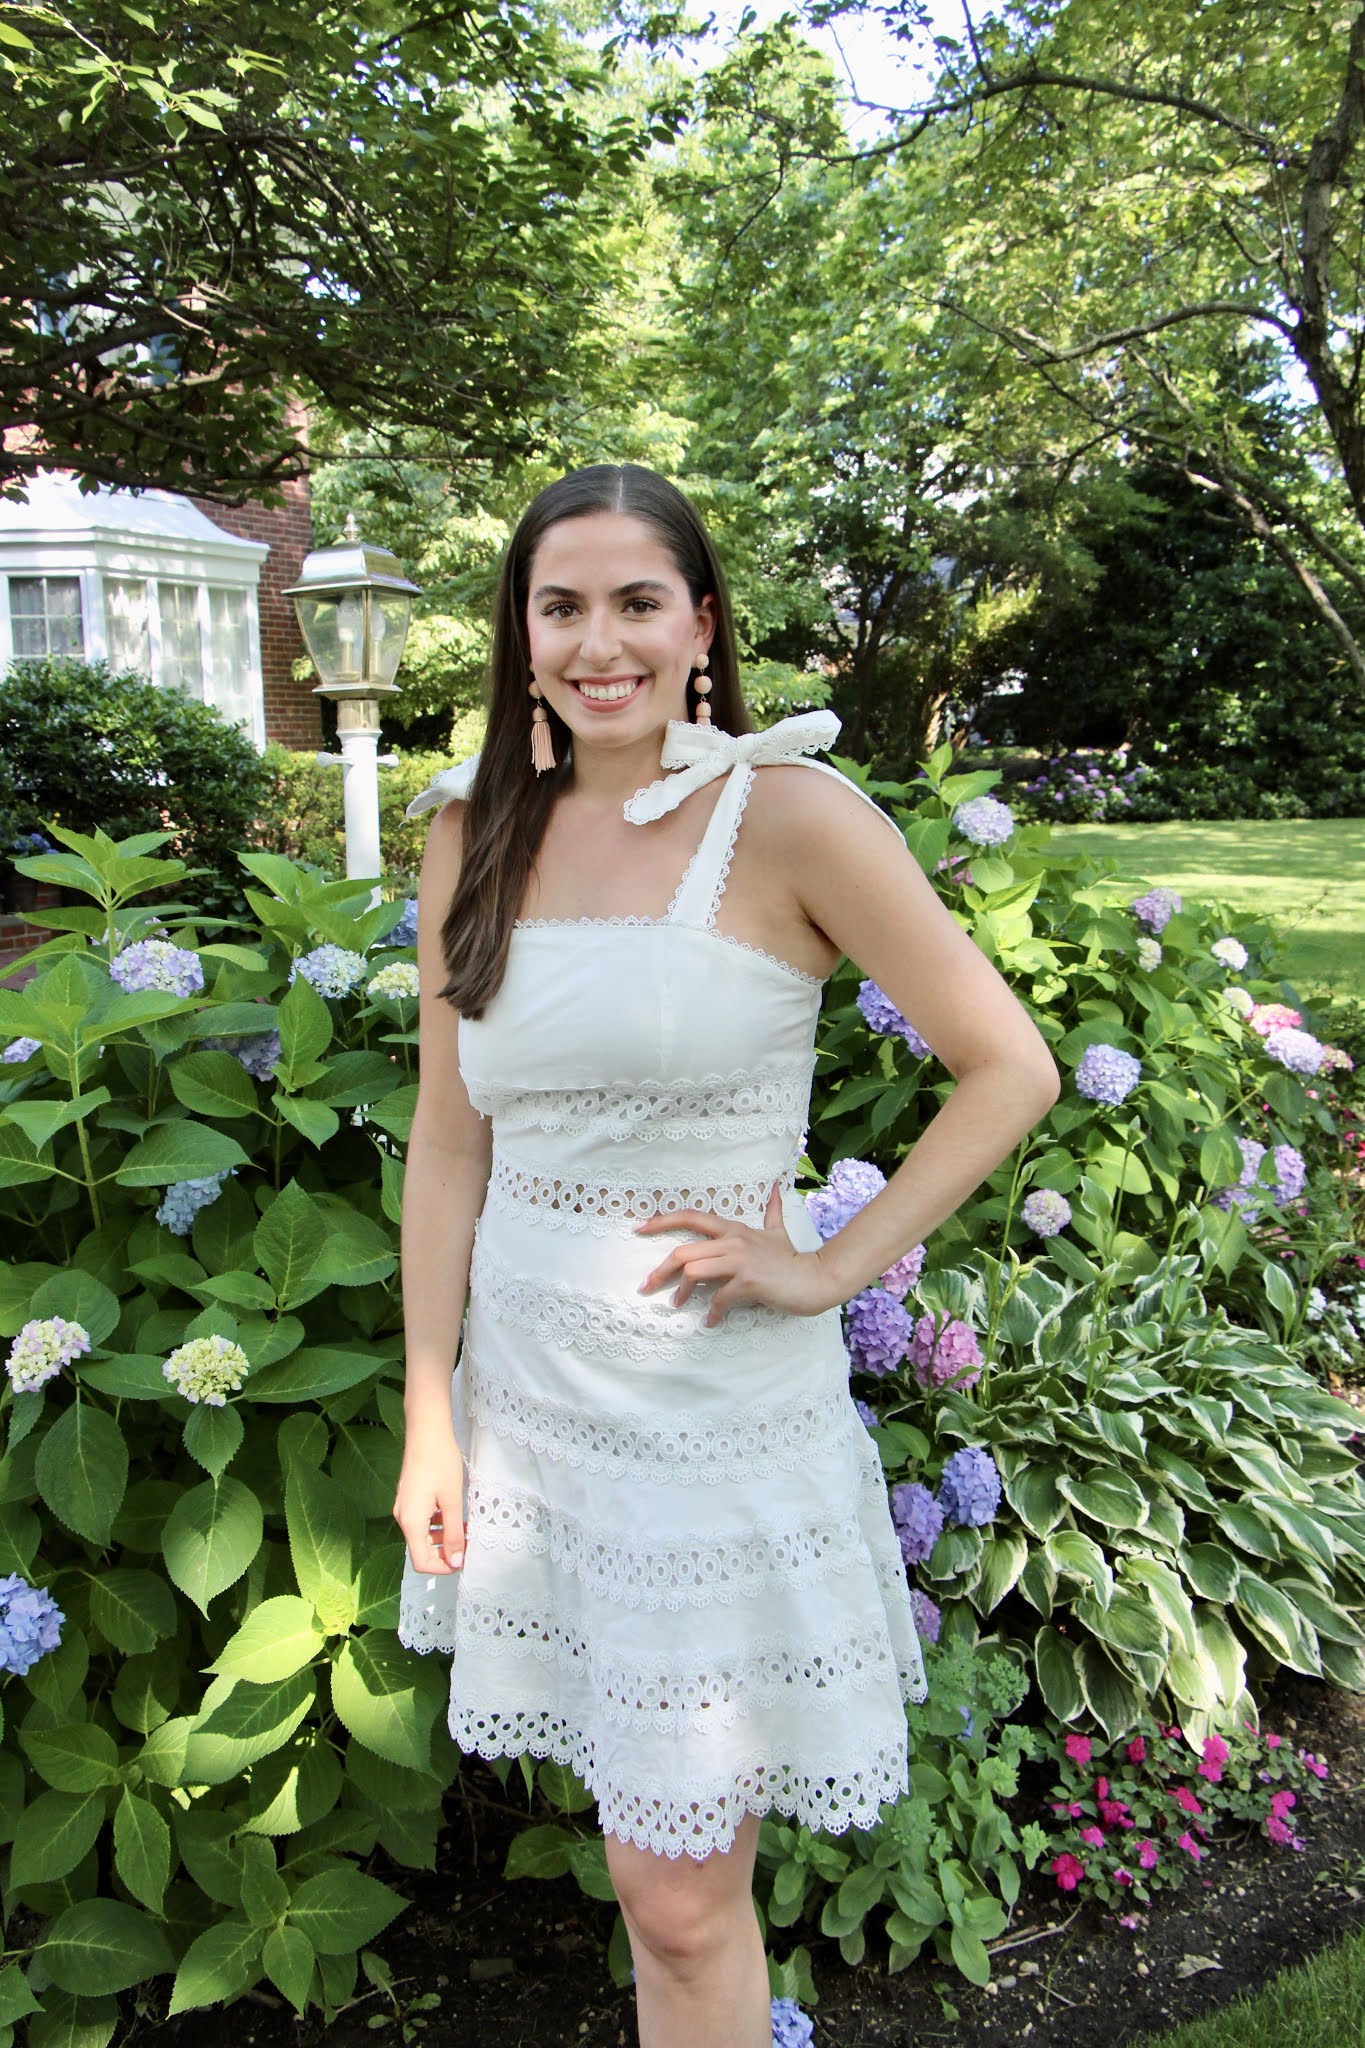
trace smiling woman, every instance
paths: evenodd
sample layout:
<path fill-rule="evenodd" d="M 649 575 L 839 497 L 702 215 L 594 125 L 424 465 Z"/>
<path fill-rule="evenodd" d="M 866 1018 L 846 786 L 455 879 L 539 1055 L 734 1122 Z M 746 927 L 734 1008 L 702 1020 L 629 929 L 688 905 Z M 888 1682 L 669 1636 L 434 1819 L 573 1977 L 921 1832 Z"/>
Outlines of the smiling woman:
<path fill-rule="evenodd" d="M 635 1965 L 641 2034 L 655 2048 L 767 2048 L 771 2035 L 764 1945 L 748 1899 L 760 1816 L 774 1809 L 834 1832 L 868 1826 L 908 1787 L 905 1703 L 926 1697 L 925 1670 L 878 1454 L 852 1400 L 838 1306 L 915 1246 L 966 1197 L 1056 1098 L 1057 1073 L 1031 1021 L 925 879 L 892 821 L 833 767 L 802 758 L 838 733 L 832 713 L 747 730 L 724 578 L 692 506 L 651 471 L 601 466 L 568 477 L 535 500 L 510 543 L 496 613 L 488 745 L 431 825 L 419 894 L 421 1081 L 407 1158 L 403 1219 L 407 1442 L 394 1512 L 408 1544 L 399 1634 L 412 1647 L 452 1656 L 449 1727 L 465 1753 L 550 1756 L 579 1775 L 595 1798 Z M 930 1040 L 960 1084 L 886 1188 L 822 1244 L 798 1194 L 822 984 L 846 950 Z M 555 762 L 534 759 L 527 691 L 542 696 Z"/>

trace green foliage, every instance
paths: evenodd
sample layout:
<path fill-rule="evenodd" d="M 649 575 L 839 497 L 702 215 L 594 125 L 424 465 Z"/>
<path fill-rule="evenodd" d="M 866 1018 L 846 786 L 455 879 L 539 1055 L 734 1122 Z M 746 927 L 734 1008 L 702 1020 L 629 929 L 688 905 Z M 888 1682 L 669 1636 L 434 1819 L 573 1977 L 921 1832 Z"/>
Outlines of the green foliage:
<path fill-rule="evenodd" d="M 196 903 L 207 912 L 228 915 L 242 903 L 236 848 L 249 839 L 250 824 L 266 789 L 265 774 L 251 741 L 210 706 L 161 689 L 135 674 L 112 674 L 105 664 L 53 659 L 16 662 L 0 681 L 0 752 L 14 787 L 20 830 L 50 830 L 53 820 L 81 833 L 101 826 L 115 839 L 167 827 L 176 847 L 193 865 L 183 872 L 197 875 Z M 50 878 L 79 888 L 79 878 L 50 870 Z"/>

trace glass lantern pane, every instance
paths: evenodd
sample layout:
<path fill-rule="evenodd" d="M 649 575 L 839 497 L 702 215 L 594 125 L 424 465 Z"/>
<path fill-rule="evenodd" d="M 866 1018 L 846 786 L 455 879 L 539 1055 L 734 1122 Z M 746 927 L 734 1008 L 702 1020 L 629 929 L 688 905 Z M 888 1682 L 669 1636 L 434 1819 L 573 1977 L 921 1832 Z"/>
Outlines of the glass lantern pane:
<path fill-rule="evenodd" d="M 295 599 L 300 626 L 311 657 L 324 684 L 355 684 L 361 681 L 360 657 L 362 648 L 363 606 L 359 597 L 353 592 L 333 592 L 314 597 L 301 596 Z"/>
<path fill-rule="evenodd" d="M 370 594 L 370 644 L 369 681 L 378 684 L 392 683 L 400 661 L 407 632 L 411 599 L 397 592 L 375 591 Z"/>

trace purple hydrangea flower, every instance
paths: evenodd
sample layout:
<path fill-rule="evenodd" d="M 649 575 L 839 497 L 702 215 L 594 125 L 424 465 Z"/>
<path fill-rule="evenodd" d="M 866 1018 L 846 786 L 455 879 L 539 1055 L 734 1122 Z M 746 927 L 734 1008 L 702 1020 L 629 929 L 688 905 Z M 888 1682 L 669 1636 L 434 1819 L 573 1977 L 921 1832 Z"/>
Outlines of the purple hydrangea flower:
<path fill-rule="evenodd" d="M 910 1290 L 918 1281 L 922 1273 L 927 1251 L 923 1245 L 917 1245 L 881 1275 L 879 1284 L 882 1289 L 897 1299 L 903 1301 Z"/>
<path fill-rule="evenodd" d="M 56 1316 L 27 1321 L 12 1341 L 6 1370 L 16 1393 L 37 1391 L 77 1357 L 88 1354 L 91 1348 L 90 1334 L 77 1322 Z"/>
<path fill-rule="evenodd" d="M 0 1061 L 17 1064 L 25 1061 L 41 1048 L 41 1040 L 29 1037 L 19 1037 L 10 1042 L 0 1054 Z"/>
<path fill-rule="evenodd" d="M 1002 1488 L 999 1471 L 990 1451 L 969 1445 L 953 1453 L 944 1466 L 937 1498 L 948 1523 L 979 1527 L 992 1520 L 1000 1504 Z"/>
<path fill-rule="evenodd" d="M 1275 1147 L 1273 1156 L 1276 1172 L 1276 1179 L 1271 1191 L 1271 1199 L 1278 1204 L 1299 1199 L 1305 1193 L 1307 1173 L 1306 1163 L 1301 1153 L 1293 1145 L 1283 1144 Z"/>
<path fill-rule="evenodd" d="M 1237 1141 L 1242 1154 L 1243 1164 L 1237 1185 L 1217 1190 L 1211 1198 L 1214 1205 L 1229 1211 L 1235 1206 L 1244 1213 L 1255 1215 L 1260 1205 L 1260 1191 L 1254 1191 L 1259 1165 L 1266 1148 L 1256 1140 L 1242 1136 Z"/>
<path fill-rule="evenodd" d="M 961 1320 L 945 1318 L 940 1327 L 935 1314 L 925 1313 L 916 1324 L 909 1353 L 915 1377 L 920 1386 L 951 1384 L 958 1391 L 964 1391 L 980 1377 L 982 1358 L 976 1336 L 970 1325 Z"/>
<path fill-rule="evenodd" d="M 1014 832 L 1013 813 L 1008 805 L 988 795 L 983 795 L 958 804 L 952 814 L 953 827 L 976 846 L 989 847 L 1002 845 Z"/>
<path fill-rule="evenodd" d="M 909 1589 L 915 1632 L 921 1642 L 938 1643 L 940 1635 L 941 1611 L 938 1605 L 916 1585 Z"/>
<path fill-rule="evenodd" d="M 877 1427 L 878 1421 L 877 1414 L 865 1400 L 859 1398 L 854 1400 L 854 1408 L 867 1428 Z"/>
<path fill-rule="evenodd" d="M 868 978 L 860 984 L 856 1004 L 869 1028 L 879 1033 L 901 1036 L 916 1057 L 928 1057 L 931 1050 L 927 1043 L 876 983 Z"/>
<path fill-rule="evenodd" d="M 822 1239 L 827 1240 L 886 1185 L 884 1173 L 871 1162 L 858 1159 L 844 1159 L 832 1166 L 825 1188 L 811 1191 L 805 1198 L 807 1210 Z"/>
<path fill-rule="evenodd" d="M 1039 1237 L 1048 1238 L 1056 1235 L 1070 1224 L 1072 1215 L 1071 1207 L 1065 1197 L 1050 1188 L 1033 1189 L 1025 1198 L 1020 1209 L 1021 1221 Z"/>
<path fill-rule="evenodd" d="M 907 1566 L 926 1561 L 931 1553 L 944 1524 L 944 1509 L 922 1482 L 900 1482 L 890 1491 L 890 1511 L 897 1533 L 903 1559 Z"/>
<path fill-rule="evenodd" d="M 864 1290 L 849 1301 L 845 1313 L 845 1335 L 848 1352 L 854 1364 L 880 1377 L 892 1372 L 906 1355 L 914 1336 L 914 1323 L 902 1304 L 883 1289 L 873 1287 Z"/>
<path fill-rule="evenodd" d="M 1129 1053 L 1111 1045 L 1102 1043 L 1089 1046 L 1076 1070 L 1075 1081 L 1078 1092 L 1089 1099 L 1115 1106 L 1121 1104 L 1137 1085 L 1141 1077 L 1141 1063 Z"/>
<path fill-rule="evenodd" d="M 57 1607 L 45 1588 L 32 1586 L 16 1573 L 0 1579 L 0 1670 L 24 1676 L 39 1658 L 58 1647 L 65 1613 Z"/>
<path fill-rule="evenodd" d="M 1134 915 L 1154 933 L 1160 934 L 1172 916 L 1183 909 L 1183 900 L 1179 892 L 1163 887 L 1156 887 L 1131 902 L 1130 907 Z"/>
<path fill-rule="evenodd" d="M 272 1079 L 281 1055 L 281 1042 L 277 1029 L 244 1037 L 225 1038 L 211 1037 L 201 1040 L 201 1048 L 207 1050 L 225 1050 L 231 1053 L 255 1079 L 264 1082 Z"/>
<path fill-rule="evenodd" d="M 202 964 L 197 953 L 164 940 L 148 938 L 127 947 L 110 963 L 109 974 L 125 992 L 162 990 L 185 996 L 201 993 L 205 986 Z"/>
<path fill-rule="evenodd" d="M 807 2048 L 813 2037 L 813 2022 L 793 1999 L 778 1997 L 772 1997 L 771 2005 L 772 2048 Z"/>
<path fill-rule="evenodd" d="M 291 985 L 299 973 L 323 996 L 338 998 L 351 994 L 360 985 L 368 970 L 363 954 L 327 942 L 311 950 L 291 963 L 289 978 Z"/>
<path fill-rule="evenodd" d="M 1323 1055 L 1323 1045 L 1308 1032 L 1287 1026 L 1281 1026 L 1270 1030 L 1264 1041 L 1267 1053 L 1290 1071 L 1303 1075 L 1316 1075 L 1320 1068 Z"/>

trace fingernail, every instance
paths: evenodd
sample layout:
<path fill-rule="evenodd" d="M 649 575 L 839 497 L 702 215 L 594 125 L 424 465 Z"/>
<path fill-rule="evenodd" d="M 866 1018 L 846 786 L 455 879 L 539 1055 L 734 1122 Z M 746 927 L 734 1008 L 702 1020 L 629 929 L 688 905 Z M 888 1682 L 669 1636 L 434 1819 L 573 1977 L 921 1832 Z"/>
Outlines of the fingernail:
<path fill-rule="evenodd" d="M 462 1567 L 464 1559 L 464 1553 L 462 1552 L 457 1555 L 452 1555 L 452 1569 L 458 1570 Z"/>

